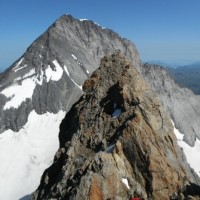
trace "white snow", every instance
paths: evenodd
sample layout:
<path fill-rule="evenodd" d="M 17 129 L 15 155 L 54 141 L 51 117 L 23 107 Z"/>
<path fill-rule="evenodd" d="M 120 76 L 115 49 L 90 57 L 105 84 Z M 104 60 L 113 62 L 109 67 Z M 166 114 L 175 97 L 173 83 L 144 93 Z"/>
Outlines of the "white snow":
<path fill-rule="evenodd" d="M 57 81 L 61 78 L 63 74 L 63 70 L 61 66 L 59 64 L 57 60 L 54 60 L 52 63 L 54 64 L 56 68 L 55 67 L 55 71 L 53 70 L 52 69 L 49 64 L 48 68 L 45 70 L 46 78 L 47 78 L 46 81 L 49 82 L 50 80 Z"/>
<path fill-rule="evenodd" d="M 24 101 L 28 98 L 31 98 L 33 94 L 36 84 L 33 77 L 26 79 L 22 81 L 21 85 L 16 84 L 12 85 L 11 86 L 4 89 L 1 93 L 7 97 L 7 98 L 11 98 L 11 99 L 7 101 L 3 108 L 4 110 L 8 109 L 12 107 L 14 108 L 18 108 L 21 104 Z"/>
<path fill-rule="evenodd" d="M 115 146 L 115 144 L 109 146 L 108 147 L 105 151 L 105 152 L 110 153 L 112 153 Z"/>
<path fill-rule="evenodd" d="M 70 63 L 68 60 L 68 59 L 65 60 L 68 62 L 69 65 Z"/>
<path fill-rule="evenodd" d="M 68 66 L 64 65 L 64 69 L 67 74 L 73 83 L 79 88 L 81 89 L 79 90 L 82 90 L 82 86 L 78 85 L 74 80 L 74 79 L 71 78 L 67 67 Z"/>
<path fill-rule="evenodd" d="M 100 24 L 98 24 L 98 23 L 93 21 L 93 23 L 102 28 L 103 29 L 107 29 L 104 27 L 100 26 Z M 88 19 L 79 19 L 79 21 L 91 21 Z"/>
<path fill-rule="evenodd" d="M 125 184 L 128 189 L 130 189 L 130 188 L 127 178 L 122 178 L 122 182 Z"/>
<path fill-rule="evenodd" d="M 116 108 L 112 114 L 112 117 L 115 118 L 121 115 L 122 111 L 121 109 L 117 108 Z"/>
<path fill-rule="evenodd" d="M 93 23 L 95 24 L 100 27 L 101 27 L 100 24 L 99 24 L 96 22 Z"/>
<path fill-rule="evenodd" d="M 175 128 L 175 125 L 174 128 L 174 132 L 177 138 L 178 145 L 182 148 L 186 156 L 187 160 L 190 165 L 200 177 L 200 140 L 198 139 L 197 138 L 194 146 L 194 147 L 189 146 L 186 142 L 183 141 L 183 137 L 184 135 L 180 133 L 178 129 Z M 173 126 L 174 124 L 172 120 Z"/>
<path fill-rule="evenodd" d="M 82 86 L 78 85 L 74 80 L 74 79 L 71 78 L 67 67 L 68 66 L 64 65 L 64 69 L 67 74 L 73 83 L 82 90 Z"/>
<path fill-rule="evenodd" d="M 79 21 L 88 21 L 88 19 L 79 19 Z"/>
<path fill-rule="evenodd" d="M 87 72 L 86 70 L 87 74 L 91 73 L 87 70 Z"/>
<path fill-rule="evenodd" d="M 36 83 L 40 85 L 42 85 L 43 81 L 44 76 L 43 78 L 44 73 L 42 69 L 40 70 L 40 74 L 38 74 L 36 78 Z"/>
<path fill-rule="evenodd" d="M 14 71 L 17 67 L 18 69 L 18 67 L 22 62 L 24 59 L 25 58 L 21 58 L 20 60 L 13 69 Z"/>
<path fill-rule="evenodd" d="M 27 98 L 32 98 L 33 93 L 35 88 L 37 84 L 42 85 L 44 73 L 45 73 L 46 77 L 46 82 L 49 82 L 50 80 L 57 81 L 61 78 L 63 74 L 63 70 L 61 66 L 59 64 L 57 60 L 55 60 L 52 62 L 55 66 L 55 70 L 52 70 L 50 66 L 48 66 L 46 70 L 44 72 L 41 68 L 41 73 L 36 76 L 36 74 L 34 77 L 35 71 L 35 69 L 31 69 L 30 72 L 29 72 L 22 77 L 20 77 L 16 78 L 13 82 L 13 84 L 6 88 L 2 91 L 0 93 L 4 95 L 8 98 L 10 98 L 6 103 L 3 108 L 4 110 L 8 109 L 12 107 L 14 108 L 18 108 L 21 104 L 22 102 L 26 101 Z M 22 80 L 22 81 L 19 85 L 17 82 L 18 80 Z M 82 87 L 78 85 L 73 81 L 79 88 Z M 22 62 L 22 58 L 18 63 L 18 64 Z M 22 68 L 20 68 L 15 69 L 18 70 Z"/>
<path fill-rule="evenodd" d="M 27 78 L 35 74 L 35 69 L 31 69 L 28 73 L 23 75 L 22 77 L 17 77 L 19 78 L 14 79 L 14 83 L 15 82 L 19 80 Z"/>
<path fill-rule="evenodd" d="M 76 59 L 77 61 L 77 57 L 73 54 L 71 54 L 75 61 Z"/>
<path fill-rule="evenodd" d="M 78 87 L 81 89 L 79 90 L 82 90 L 82 86 L 78 85 L 72 78 L 70 78 L 73 83 Z"/>
<path fill-rule="evenodd" d="M 41 176 L 46 168 L 52 164 L 53 157 L 59 146 L 58 137 L 59 130 L 59 126 L 63 118 L 64 118 L 65 112 L 61 110 L 58 114 L 47 113 L 39 115 L 33 110 L 28 117 L 28 121 L 24 127 L 17 133 L 10 130 L 5 131 L 4 133 L 0 134 L 0 162 L 1 160 L 0 169 L 0 199 L 5 200 L 14 200 L 18 199 L 35 191 L 39 184 Z"/>
<path fill-rule="evenodd" d="M 23 76 L 23 79 L 27 78 L 35 74 L 35 69 L 31 69 L 28 73 Z"/>
<path fill-rule="evenodd" d="M 16 72 L 19 70 L 23 69 L 23 68 L 27 67 L 27 65 L 23 65 L 25 66 L 19 67 L 13 70 Z"/>
<path fill-rule="evenodd" d="M 69 72 L 67 66 L 64 65 L 64 69 L 69 77 L 70 77 Z"/>

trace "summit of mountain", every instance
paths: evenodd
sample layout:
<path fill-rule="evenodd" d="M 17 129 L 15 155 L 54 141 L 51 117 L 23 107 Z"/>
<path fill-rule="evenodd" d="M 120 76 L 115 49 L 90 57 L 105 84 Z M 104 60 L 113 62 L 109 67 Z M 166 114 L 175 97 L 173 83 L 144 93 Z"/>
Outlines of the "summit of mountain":
<path fill-rule="evenodd" d="M 140 61 L 139 58 L 138 53 L 133 43 L 128 40 L 122 38 L 116 33 L 108 29 L 104 29 L 93 22 L 87 20 L 81 21 L 72 17 L 71 15 L 64 15 L 59 19 L 27 49 L 26 53 L 12 65 L 9 69 L 5 71 L 0 80 L 0 87 L 1 109 L 5 110 L 5 118 L 3 113 L 0 114 L 2 118 L 0 132 L 2 132 L 8 128 L 14 131 L 18 131 L 27 121 L 28 113 L 34 109 L 39 115 L 47 111 L 55 113 L 62 109 L 67 110 L 70 106 L 70 100 L 74 102 L 72 90 L 80 90 L 85 78 L 86 80 L 97 65 L 98 67 L 100 58 L 107 54 L 113 53 L 117 49 L 121 50 L 127 57 L 131 58 L 132 62 L 138 65 Z M 24 119 L 18 118 L 15 114 L 16 110 L 23 110 L 19 108 L 24 106 L 24 104 L 28 104 L 29 109 L 24 113 L 19 113 L 24 115 Z M 30 90 L 23 92 L 27 95 L 21 95 L 15 94 L 15 88 Z M 9 122 L 4 119 L 9 117 L 9 110 L 13 110 L 10 122 Z M 63 102 L 62 101 L 63 96 L 68 96 L 69 101 Z M 58 86 L 60 90 L 56 90 L 55 85 L 55 81 Z M 28 79 L 29 88 L 26 88 L 26 83 Z M 37 98 L 41 97 L 41 100 Z M 76 93 L 81 93 L 80 91 Z"/>
<path fill-rule="evenodd" d="M 124 56 L 118 53 L 102 58 L 100 66 L 83 85 L 84 94 L 72 107 L 65 117 L 61 124 L 59 133 L 60 147 L 55 156 L 54 162 L 50 168 L 46 170 L 42 177 L 40 185 L 38 189 L 32 196 L 32 200 L 41 199 L 67 199 L 71 200 L 88 199 L 129 199 L 132 197 L 138 197 L 146 199 L 156 199 L 168 200 L 174 196 L 183 194 L 182 192 L 188 183 L 195 181 L 195 177 L 192 177 L 192 172 L 184 159 L 181 151 L 177 144 L 173 125 L 168 115 L 162 106 L 159 98 L 148 86 L 136 68 Z M 195 195 L 200 195 L 197 190 Z"/>
<path fill-rule="evenodd" d="M 58 139 L 59 125 L 66 112 L 70 109 L 71 105 L 82 95 L 82 84 L 99 65 L 101 59 L 104 55 L 112 53 L 119 50 L 128 57 L 136 66 L 140 66 L 140 61 L 139 56 L 134 44 L 130 41 L 121 37 L 116 33 L 108 29 L 105 29 L 93 22 L 88 20 L 78 20 L 69 15 L 64 15 L 49 27 L 46 32 L 34 41 L 23 55 L 0 76 L 0 159 L 3 164 L 0 165 L 0 199 L 5 199 L 14 200 L 31 193 L 37 188 L 41 176 L 44 170 L 52 163 L 53 157 L 58 147 Z"/>

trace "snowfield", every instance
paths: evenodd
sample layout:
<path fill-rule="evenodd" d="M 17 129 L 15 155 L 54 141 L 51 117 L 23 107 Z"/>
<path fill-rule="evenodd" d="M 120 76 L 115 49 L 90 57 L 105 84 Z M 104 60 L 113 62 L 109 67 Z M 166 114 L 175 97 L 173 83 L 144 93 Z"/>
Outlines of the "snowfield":
<path fill-rule="evenodd" d="M 50 80 L 57 81 L 61 78 L 63 74 L 63 70 L 61 66 L 59 64 L 57 60 L 55 60 L 51 63 L 53 63 L 55 67 L 55 71 L 54 69 L 53 71 L 49 65 L 48 67 L 45 71 L 46 75 L 46 81 L 49 82 Z"/>
<path fill-rule="evenodd" d="M 14 84 L 0 92 L 8 98 L 10 98 L 10 100 L 8 100 L 4 106 L 4 110 L 8 109 L 12 107 L 14 108 L 18 108 L 21 104 L 23 102 L 27 99 L 25 98 L 31 98 L 33 94 L 36 84 L 36 83 L 33 76 L 32 78 L 28 78 L 22 81 L 21 85 L 17 84 Z"/>
<path fill-rule="evenodd" d="M 22 103 L 26 101 L 26 99 L 31 99 L 36 85 L 41 85 L 44 80 L 47 82 L 52 81 L 57 81 L 61 79 L 63 75 L 63 70 L 61 66 L 59 64 L 57 60 L 52 61 L 52 62 L 55 67 L 54 71 L 50 66 L 50 65 L 43 71 L 41 70 L 39 75 L 35 75 L 35 69 L 31 69 L 29 73 L 26 74 L 22 77 L 17 77 L 10 86 L 6 88 L 2 91 L 0 93 L 4 95 L 8 98 L 9 98 L 5 105 L 4 106 L 4 110 L 12 108 L 18 108 Z M 15 71 L 21 69 L 20 65 L 23 60 L 22 58 L 18 63 L 15 68 L 13 68 Z M 73 79 L 71 79 L 75 85 L 81 89 L 83 88 L 77 84 Z M 20 80 L 21 80 L 22 79 L 21 83 L 16 82 Z"/>
<path fill-rule="evenodd" d="M 187 160 L 190 165 L 198 175 L 199 177 L 200 175 L 200 140 L 196 139 L 196 141 L 194 147 L 189 146 L 188 144 L 183 141 L 183 139 L 184 135 L 180 133 L 178 129 L 175 128 L 175 125 L 174 127 L 174 132 L 177 138 L 178 145 L 182 148 L 186 156 Z M 173 125 L 175 124 L 172 121 Z"/>
<path fill-rule="evenodd" d="M 0 200 L 16 200 L 30 194 L 37 189 L 40 182 L 40 179 L 45 169 L 49 167 L 53 163 L 53 158 L 59 146 L 58 134 L 59 132 L 59 126 L 61 122 L 64 117 L 66 112 L 60 110 L 58 114 L 47 113 L 39 115 L 34 111 L 32 111 L 29 116 L 28 121 L 24 127 L 18 132 L 14 132 L 10 130 L 5 131 L 4 133 L 0 134 L 0 158 L 1 162 L 0 167 Z"/>

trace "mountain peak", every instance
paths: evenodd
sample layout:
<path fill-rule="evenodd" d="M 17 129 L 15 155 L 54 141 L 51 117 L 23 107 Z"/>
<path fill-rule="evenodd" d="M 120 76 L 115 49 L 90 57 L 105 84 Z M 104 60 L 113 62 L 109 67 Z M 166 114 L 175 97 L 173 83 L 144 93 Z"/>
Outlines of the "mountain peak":
<path fill-rule="evenodd" d="M 49 166 L 55 153 L 54 149 L 58 148 L 58 141 L 52 136 L 58 137 L 58 131 L 54 132 L 55 128 L 59 130 L 59 120 L 51 124 L 52 119 L 57 117 L 61 118 L 60 113 L 67 112 L 75 101 L 82 95 L 82 84 L 92 73 L 99 64 L 102 57 L 108 54 L 112 54 L 116 49 L 120 49 L 136 66 L 140 66 L 140 59 L 137 51 L 134 45 L 121 37 L 114 32 L 108 29 L 103 29 L 91 21 L 81 21 L 76 19 L 71 16 L 62 16 L 28 47 L 27 51 L 7 70 L 0 75 L 0 131 L 1 137 L 0 144 L 0 160 L 5 164 L 0 166 L 0 172 L 6 177 L 12 177 L 5 182 L 4 178 L 0 179 L 0 186 L 2 189 L 0 192 L 0 199 L 18 199 L 34 191 L 39 183 L 40 176 L 47 166 Z M 31 115 L 38 119 L 45 118 L 50 118 L 47 132 L 46 127 L 45 120 L 42 121 L 40 127 L 34 135 L 36 141 L 41 141 L 40 135 L 49 139 L 45 143 L 41 142 L 35 147 L 32 141 L 32 127 L 38 127 L 37 120 L 32 120 Z M 15 169 L 22 173 L 16 173 L 11 169 Z M 55 147 L 49 151 L 49 146 Z M 16 161 L 23 160 L 23 164 Z M 9 185 L 9 192 L 7 192 L 7 185 Z M 31 162 L 33 157 L 36 162 Z M 21 155 L 22 149 L 26 149 Z M 22 180 L 20 186 L 18 180 Z M 32 183 L 24 185 L 24 182 Z M 4 152 L 11 152 L 6 154 L 6 158 Z M 40 151 L 40 149 L 45 149 L 45 151 Z M 7 140 L 10 135 L 11 139 Z M 26 175 L 30 172 L 30 176 Z M 9 147 L 12 143 L 12 148 Z M 25 140 L 21 139 L 25 137 Z"/>
<path fill-rule="evenodd" d="M 56 154 L 54 163 L 43 175 L 40 186 L 31 199 L 48 199 L 52 198 L 63 199 L 112 199 L 117 197 L 120 199 L 127 199 L 131 197 L 141 197 L 146 199 L 151 197 L 164 200 L 169 198 L 173 193 L 177 192 L 177 188 L 182 188 L 189 178 L 176 142 L 172 124 L 168 116 L 163 109 L 158 98 L 149 88 L 138 71 L 120 52 L 102 58 L 100 66 L 83 85 L 83 89 L 86 93 L 72 107 L 61 124 L 59 137 L 60 139 L 60 148 Z"/>

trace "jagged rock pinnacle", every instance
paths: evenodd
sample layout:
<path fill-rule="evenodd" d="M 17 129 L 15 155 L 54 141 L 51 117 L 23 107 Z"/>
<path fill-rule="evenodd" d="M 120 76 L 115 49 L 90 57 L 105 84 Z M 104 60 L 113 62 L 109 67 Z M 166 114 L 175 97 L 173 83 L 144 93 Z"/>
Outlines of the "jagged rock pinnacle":
<path fill-rule="evenodd" d="M 32 195 L 32 199 L 88 199 L 92 200 L 101 199 L 127 199 L 134 196 L 137 197 L 167 200 L 174 192 L 183 187 L 188 178 L 188 173 L 181 158 L 170 119 L 161 106 L 159 98 L 151 91 L 137 70 L 124 56 L 118 53 L 102 58 L 100 66 L 83 85 L 84 95 L 72 107 L 61 124 L 59 137 L 60 141 L 60 148 L 56 154 L 53 165 L 44 172 L 39 189 Z"/>

